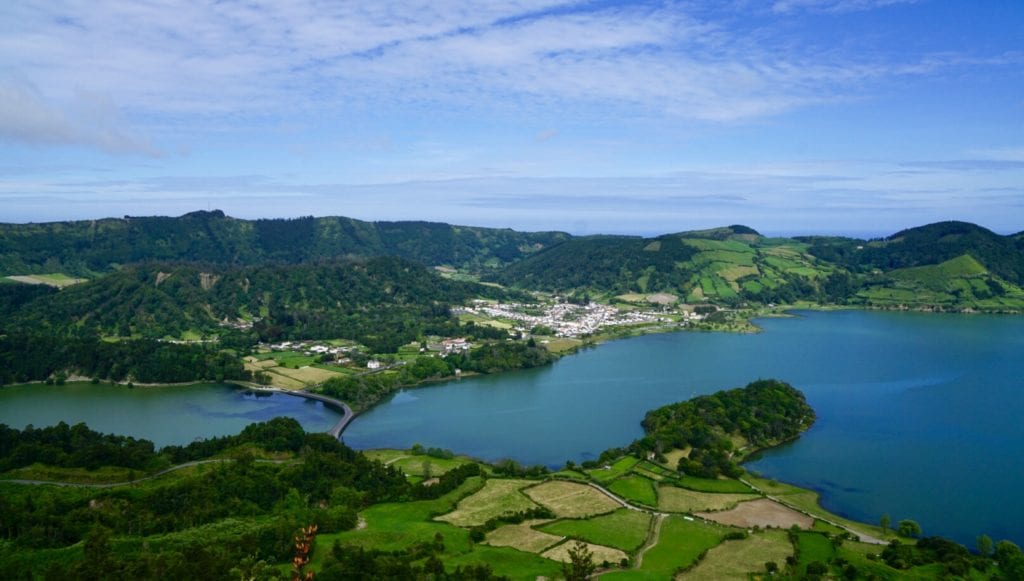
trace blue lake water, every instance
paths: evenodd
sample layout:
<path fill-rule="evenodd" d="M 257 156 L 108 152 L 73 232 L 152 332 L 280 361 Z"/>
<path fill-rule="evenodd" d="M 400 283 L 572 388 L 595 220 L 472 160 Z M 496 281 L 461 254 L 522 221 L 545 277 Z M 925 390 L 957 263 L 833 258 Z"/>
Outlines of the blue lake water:
<path fill-rule="evenodd" d="M 295 417 L 307 431 L 326 431 L 338 420 L 339 414 L 315 401 L 282 394 L 255 393 L 229 385 L 213 384 L 151 388 L 81 384 L 62 386 L 31 385 L 0 388 L 0 422 L 20 429 L 31 423 L 38 428 L 63 421 L 69 424 L 84 422 L 97 431 L 135 436 L 151 440 L 159 447 L 170 444 L 186 444 L 198 438 L 237 434 L 247 425 L 279 416 Z"/>
<path fill-rule="evenodd" d="M 343 439 L 355 448 L 407 447 L 414 443 L 448 448 L 489 460 L 510 457 L 524 463 L 555 465 L 592 458 L 604 449 L 624 445 L 642 435 L 640 421 L 647 409 L 765 378 L 779 378 L 801 389 L 817 412 L 818 422 L 795 443 L 764 453 L 746 467 L 765 475 L 817 490 L 827 508 L 847 517 L 875 523 L 884 512 L 894 519 L 914 518 L 928 534 L 943 534 L 971 546 L 979 533 L 1024 543 L 1024 508 L 1015 489 L 1024 477 L 1024 317 L 842 311 L 798 313 L 797 317 L 759 320 L 763 334 L 679 333 L 620 340 L 564 358 L 550 367 L 495 376 L 471 378 L 431 388 L 404 391 L 353 421 Z"/>

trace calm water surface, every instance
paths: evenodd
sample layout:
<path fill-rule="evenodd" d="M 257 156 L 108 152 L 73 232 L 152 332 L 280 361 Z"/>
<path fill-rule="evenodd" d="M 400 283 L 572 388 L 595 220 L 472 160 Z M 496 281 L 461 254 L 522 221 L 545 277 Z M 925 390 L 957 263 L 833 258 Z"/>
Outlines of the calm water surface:
<path fill-rule="evenodd" d="M 456 450 L 490 460 L 509 457 L 524 463 L 555 465 L 592 458 L 608 447 L 625 445 L 643 434 L 639 423 L 647 409 L 769 377 L 785 380 L 802 390 L 819 415 L 816 425 L 795 443 L 767 452 L 747 466 L 752 470 L 822 492 L 824 506 L 842 515 L 875 523 L 883 513 L 918 520 L 926 533 L 943 534 L 972 546 L 978 533 L 1024 543 L 1024 508 L 1016 489 L 1024 477 L 1024 318 L 850 311 L 829 313 L 803 312 L 796 318 L 764 319 L 761 334 L 677 333 L 617 341 L 564 358 L 552 366 L 493 377 L 472 378 L 432 388 L 404 391 L 355 420 L 343 437 L 354 448 L 407 447 L 416 442 Z"/>
<path fill-rule="evenodd" d="M 236 434 L 249 424 L 281 416 L 295 417 L 307 431 L 326 431 L 338 420 L 339 414 L 314 401 L 281 394 L 256 394 L 233 386 L 216 384 L 151 388 L 80 384 L 63 386 L 32 385 L 0 388 L 0 422 L 19 429 L 31 423 L 37 427 L 52 425 L 60 421 L 72 424 L 84 422 L 97 431 L 135 436 L 151 440 L 159 447 L 170 444 L 186 444 L 198 438 Z"/>

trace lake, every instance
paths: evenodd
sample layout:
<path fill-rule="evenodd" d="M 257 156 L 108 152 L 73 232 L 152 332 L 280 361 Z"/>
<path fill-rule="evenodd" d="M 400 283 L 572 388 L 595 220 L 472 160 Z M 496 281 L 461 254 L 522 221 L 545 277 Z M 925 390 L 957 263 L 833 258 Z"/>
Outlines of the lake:
<path fill-rule="evenodd" d="M 919 521 L 926 534 L 943 534 L 973 547 L 978 534 L 1024 542 L 1024 505 L 1017 496 L 1017 485 L 1024 480 L 1024 384 L 1024 317 L 851 311 L 798 313 L 796 317 L 758 320 L 764 333 L 745 335 L 717 333 L 673 333 L 616 341 L 564 358 L 550 367 L 495 376 L 469 378 L 437 387 L 404 391 L 353 421 L 343 439 L 355 448 L 408 447 L 414 443 L 448 448 L 489 460 L 511 457 L 523 463 L 556 466 L 592 458 L 606 448 L 625 445 L 643 434 L 639 422 L 647 409 L 765 378 L 779 378 L 803 390 L 819 419 L 797 442 L 762 454 L 746 468 L 821 492 L 823 505 L 841 515 L 872 523 L 888 512 L 894 522 L 907 517 Z"/>
<path fill-rule="evenodd" d="M 341 416 L 319 402 L 282 394 L 253 392 L 229 385 L 215 384 L 201 384 L 185 386 L 138 387 L 80 384 L 61 386 L 31 385 L 0 388 L 0 422 L 20 429 L 29 424 L 41 427 L 64 421 L 69 424 L 84 422 L 97 431 L 135 436 L 151 440 L 159 447 L 171 444 L 186 444 L 198 438 L 238 434 L 246 425 L 280 416 L 289 416 L 297 419 L 307 431 L 327 431 Z"/>
<path fill-rule="evenodd" d="M 624 446 L 643 434 L 639 423 L 647 409 L 765 378 L 781 378 L 802 390 L 819 415 L 816 424 L 796 442 L 764 453 L 746 467 L 765 475 L 820 491 L 825 507 L 847 517 L 874 523 L 886 512 L 894 522 L 907 517 L 919 521 L 926 534 L 943 534 L 973 547 L 976 535 L 983 533 L 1024 544 L 1024 505 L 1017 497 L 1017 485 L 1024 480 L 1024 356 L 1024 317 L 843 311 L 798 313 L 796 317 L 758 320 L 765 332 L 747 335 L 716 333 L 672 333 L 615 341 L 566 357 L 545 368 L 468 379 L 403 392 L 355 419 L 343 436 L 355 448 L 438 446 L 490 460 L 512 457 L 522 463 L 555 466 L 592 458 L 608 447 Z M 294 416 L 309 430 L 327 430 L 339 416 L 319 403 L 283 395 L 260 397 L 223 385 L 147 389 L 84 385 L 58 387 L 36 385 L 0 389 L 0 422 L 15 426 L 85 421 L 95 429 L 149 438 L 158 444 L 185 443 L 199 437 L 237 433 L 246 424 L 280 415 Z"/>

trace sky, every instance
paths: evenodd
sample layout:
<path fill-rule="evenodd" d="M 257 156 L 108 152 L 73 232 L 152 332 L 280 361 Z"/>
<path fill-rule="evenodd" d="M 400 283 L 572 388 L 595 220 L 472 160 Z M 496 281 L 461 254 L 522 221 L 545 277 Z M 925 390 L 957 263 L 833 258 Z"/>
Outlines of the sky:
<path fill-rule="evenodd" d="M 1004 234 L 1024 230 L 1024 2 L 1017 0 L 731 0 L 643 2 L 530 0 L 204 1 L 10 0 L 0 3 L 0 222 L 38 222 L 182 213 L 216 208 L 240 219 L 340 215 L 369 220 L 420 220 L 533 230 L 649 235 L 742 223 L 769 235 L 838 234 L 874 237 L 941 220 L 968 220 Z"/>

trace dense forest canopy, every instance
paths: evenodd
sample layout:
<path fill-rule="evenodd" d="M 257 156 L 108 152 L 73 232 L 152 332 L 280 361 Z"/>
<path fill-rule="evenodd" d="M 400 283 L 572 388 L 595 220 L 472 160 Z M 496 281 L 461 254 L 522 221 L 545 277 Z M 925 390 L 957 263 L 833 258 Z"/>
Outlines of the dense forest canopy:
<path fill-rule="evenodd" d="M 56 293 L 0 294 L 0 309 L 13 313 L 0 322 L 0 331 L 66 336 L 177 337 L 189 330 L 211 335 L 233 335 L 231 323 L 246 321 L 253 326 L 241 333 L 248 342 L 330 337 L 356 340 L 377 352 L 388 352 L 425 334 L 456 335 L 459 329 L 449 309 L 479 296 L 501 298 L 519 296 L 491 286 L 445 279 L 425 266 L 399 258 L 380 257 L 368 259 L 335 260 L 327 263 L 238 267 L 193 264 L 150 264 L 125 269 L 97 280 L 77 285 Z"/>
<path fill-rule="evenodd" d="M 665 406 L 647 413 L 642 423 L 646 435 L 632 445 L 633 449 L 646 452 L 662 453 L 669 450 L 691 448 L 691 453 L 679 461 L 679 471 L 692 475 L 711 478 L 721 475 L 736 477 L 742 473 L 736 460 L 752 450 L 772 446 L 796 437 L 814 422 L 815 414 L 800 391 L 788 384 L 777 380 L 758 380 L 744 387 L 720 392 Z M 739 437 L 745 442 L 746 450 L 736 450 L 733 437 Z"/>
<path fill-rule="evenodd" d="M 568 235 L 557 232 L 524 233 L 506 229 L 478 228 L 426 222 L 368 222 L 344 217 L 244 220 L 228 217 L 220 211 L 197 211 L 178 217 L 142 217 L 34 224 L 0 224 L 0 276 L 59 272 L 71 275 L 92 276 L 109 272 L 121 266 L 150 261 L 196 261 L 225 265 L 251 265 L 272 262 L 299 263 L 333 258 L 395 256 L 413 260 L 429 266 L 448 265 L 457 267 L 495 268 L 567 239 Z"/>

